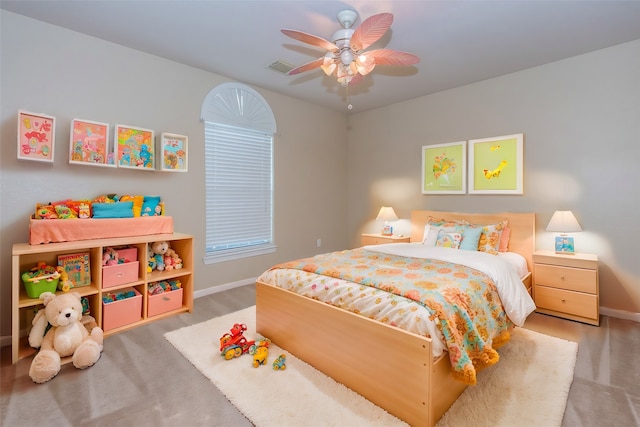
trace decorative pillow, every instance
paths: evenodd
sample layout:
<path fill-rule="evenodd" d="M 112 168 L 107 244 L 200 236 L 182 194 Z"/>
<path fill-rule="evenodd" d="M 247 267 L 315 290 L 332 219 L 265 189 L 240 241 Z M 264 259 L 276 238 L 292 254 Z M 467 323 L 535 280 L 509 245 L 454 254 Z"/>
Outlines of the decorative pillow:
<path fill-rule="evenodd" d="M 438 238 L 439 230 L 436 228 L 427 224 L 424 229 L 423 240 L 423 244 L 427 246 L 435 246 Z"/>
<path fill-rule="evenodd" d="M 455 249 L 459 249 L 461 240 L 462 240 L 462 235 L 459 233 L 451 233 L 445 232 L 441 230 L 439 233 L 438 238 L 436 242 L 436 247 L 445 247 Z"/>
<path fill-rule="evenodd" d="M 478 251 L 496 255 L 499 252 L 500 242 L 502 235 L 502 231 L 507 225 L 508 221 L 504 220 L 496 224 L 483 226 L 481 235 L 479 241 L 478 247 Z"/>
<path fill-rule="evenodd" d="M 133 202 L 129 201 L 128 202 L 106 203 L 93 203 L 92 206 L 93 214 L 93 218 L 133 218 Z"/>
<path fill-rule="evenodd" d="M 141 216 L 160 216 L 162 212 L 162 209 L 160 205 L 160 196 L 144 196 L 143 204 L 142 205 Z"/>
<path fill-rule="evenodd" d="M 134 217 L 138 217 L 141 216 L 143 203 L 144 203 L 144 196 L 141 195 L 137 196 L 124 195 L 119 198 L 120 202 L 127 201 L 132 201 L 133 203 L 133 213 Z"/>
<path fill-rule="evenodd" d="M 460 245 L 460 249 L 466 250 L 477 251 L 480 238 L 483 229 L 479 226 L 468 226 L 464 228 L 462 236 L 462 240 Z"/>
<path fill-rule="evenodd" d="M 509 250 L 510 229 L 509 227 L 505 227 L 502 232 L 498 251 L 501 252 L 508 252 Z"/>

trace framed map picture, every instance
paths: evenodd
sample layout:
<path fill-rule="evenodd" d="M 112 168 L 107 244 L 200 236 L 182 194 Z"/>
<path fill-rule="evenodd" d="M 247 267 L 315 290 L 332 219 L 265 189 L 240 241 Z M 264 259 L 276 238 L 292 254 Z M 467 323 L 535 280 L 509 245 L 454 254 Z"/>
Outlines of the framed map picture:
<path fill-rule="evenodd" d="M 18 145 L 17 158 L 19 159 L 53 163 L 54 157 L 55 117 L 43 114 L 35 113 L 19 110 L 18 115 Z"/>
<path fill-rule="evenodd" d="M 422 194 L 464 194 L 466 191 L 466 141 L 422 146 Z"/>
<path fill-rule="evenodd" d="M 503 136 L 471 140 L 469 142 L 469 159 L 470 163 L 469 184 L 469 194 L 523 194 L 523 133 Z"/>
<path fill-rule="evenodd" d="M 117 167 L 128 168 L 143 170 L 155 170 L 154 131 L 141 128 L 123 125 L 116 125 L 115 130 L 114 140 L 117 150 Z"/>

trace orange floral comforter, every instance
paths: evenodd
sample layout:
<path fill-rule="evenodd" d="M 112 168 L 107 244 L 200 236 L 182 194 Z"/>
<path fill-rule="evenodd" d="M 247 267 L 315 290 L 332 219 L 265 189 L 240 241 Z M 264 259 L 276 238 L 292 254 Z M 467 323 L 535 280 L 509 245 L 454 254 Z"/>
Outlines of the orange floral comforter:
<path fill-rule="evenodd" d="M 378 289 L 395 296 L 408 299 L 425 307 L 446 343 L 454 377 L 468 384 L 475 384 L 477 370 L 496 363 L 500 357 L 495 349 L 509 340 L 509 328 L 513 325 L 505 313 L 494 283 L 486 274 L 465 266 L 445 261 L 407 257 L 360 249 L 350 250 L 330 253 L 284 263 L 275 266 L 270 270 L 291 269 L 355 283 L 361 285 L 346 292 L 361 292 L 365 297 L 367 287 Z M 325 286 L 332 286 L 325 282 Z"/>

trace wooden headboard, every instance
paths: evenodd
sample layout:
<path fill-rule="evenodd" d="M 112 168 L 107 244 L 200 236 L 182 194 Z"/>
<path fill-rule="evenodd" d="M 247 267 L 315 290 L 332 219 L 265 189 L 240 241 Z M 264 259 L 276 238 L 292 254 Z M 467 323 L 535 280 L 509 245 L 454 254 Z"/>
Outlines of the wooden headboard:
<path fill-rule="evenodd" d="M 420 210 L 411 212 L 411 222 L 412 226 L 411 235 L 411 242 L 421 242 L 423 238 L 424 228 L 427 221 L 430 216 L 438 219 L 453 220 L 465 220 L 471 223 L 485 225 L 494 224 L 505 219 L 508 219 L 508 225 L 511 231 L 509 243 L 509 251 L 518 253 L 526 259 L 530 272 L 533 268 L 532 255 L 535 249 L 535 213 L 508 213 L 475 214 L 435 211 Z"/>

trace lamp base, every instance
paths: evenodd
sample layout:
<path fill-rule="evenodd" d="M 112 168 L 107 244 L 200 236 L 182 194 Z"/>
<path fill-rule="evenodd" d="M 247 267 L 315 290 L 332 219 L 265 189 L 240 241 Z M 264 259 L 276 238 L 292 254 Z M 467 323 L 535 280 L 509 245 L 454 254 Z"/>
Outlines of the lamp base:
<path fill-rule="evenodd" d="M 393 227 L 388 225 L 385 225 L 381 232 L 381 235 L 385 236 L 389 236 L 393 235 Z"/>
<path fill-rule="evenodd" d="M 574 238 L 566 235 L 560 235 L 555 238 L 555 253 L 558 254 L 571 255 L 575 255 Z"/>

